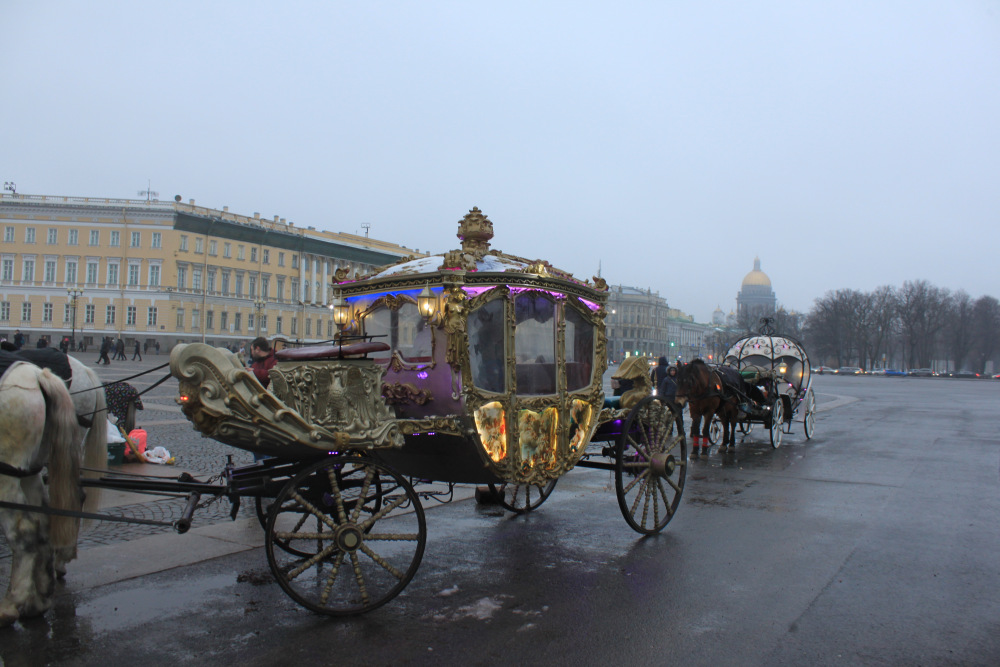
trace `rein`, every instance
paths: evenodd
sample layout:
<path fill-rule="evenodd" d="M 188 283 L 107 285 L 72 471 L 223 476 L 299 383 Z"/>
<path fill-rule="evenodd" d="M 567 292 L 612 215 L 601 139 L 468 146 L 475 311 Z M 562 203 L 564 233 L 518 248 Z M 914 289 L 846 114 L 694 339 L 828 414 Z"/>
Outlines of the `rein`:
<path fill-rule="evenodd" d="M 143 372 L 93 387 L 72 392 L 69 392 L 73 395 L 84 392 L 104 388 L 108 386 L 143 376 L 169 366 L 169 361 L 159 366 Z M 154 388 L 171 377 L 169 373 L 155 384 L 140 392 L 139 395 L 148 391 Z"/>

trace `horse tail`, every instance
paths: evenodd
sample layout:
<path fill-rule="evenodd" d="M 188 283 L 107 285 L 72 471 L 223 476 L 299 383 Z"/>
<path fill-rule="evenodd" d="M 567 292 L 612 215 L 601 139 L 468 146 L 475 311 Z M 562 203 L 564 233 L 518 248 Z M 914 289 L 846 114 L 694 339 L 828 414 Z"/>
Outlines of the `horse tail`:
<path fill-rule="evenodd" d="M 80 473 L 80 433 L 73 401 L 63 381 L 46 369 L 39 369 L 36 374 L 39 386 L 46 398 L 46 417 L 43 441 L 49 444 L 50 454 L 48 463 L 50 504 L 53 508 L 78 512 L 83 504 L 79 485 Z M 67 561 L 75 557 L 79 523 L 78 518 L 53 515 L 50 521 L 50 541 L 58 554 L 62 554 Z"/>
<path fill-rule="evenodd" d="M 92 391 L 95 397 L 94 412 L 90 417 L 92 424 L 84 441 L 83 450 L 84 461 L 83 466 L 89 470 L 84 472 L 83 477 L 94 478 L 99 477 L 101 473 L 92 471 L 104 470 L 107 466 L 108 436 L 108 419 L 106 397 L 100 381 L 92 370 L 81 365 L 80 368 L 91 382 Z M 101 491 L 100 487 L 89 487 L 86 492 L 83 508 L 85 512 L 94 512 L 99 508 Z"/>

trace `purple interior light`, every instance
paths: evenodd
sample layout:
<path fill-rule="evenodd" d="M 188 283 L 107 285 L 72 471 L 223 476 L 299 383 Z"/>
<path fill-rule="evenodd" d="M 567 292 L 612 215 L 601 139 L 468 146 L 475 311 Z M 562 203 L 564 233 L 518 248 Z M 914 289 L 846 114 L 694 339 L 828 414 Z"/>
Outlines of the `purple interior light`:
<path fill-rule="evenodd" d="M 417 377 L 422 380 L 423 380 L 427 379 L 428 375 L 429 374 L 425 371 L 421 371 L 417 373 Z"/>

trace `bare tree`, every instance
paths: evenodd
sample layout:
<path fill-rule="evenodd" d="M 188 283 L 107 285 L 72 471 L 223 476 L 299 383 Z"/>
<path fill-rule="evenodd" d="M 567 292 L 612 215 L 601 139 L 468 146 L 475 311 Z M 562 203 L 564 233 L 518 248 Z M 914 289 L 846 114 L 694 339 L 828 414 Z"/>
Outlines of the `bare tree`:
<path fill-rule="evenodd" d="M 947 326 L 944 331 L 944 338 L 945 348 L 956 370 L 964 370 L 966 360 L 972 351 L 973 339 L 973 314 L 974 302 L 964 290 L 960 290 L 953 295 L 950 304 Z"/>
<path fill-rule="evenodd" d="M 931 285 L 925 280 L 905 281 L 899 293 L 899 315 L 906 352 L 906 357 L 909 367 L 929 367 L 941 333 L 947 321 L 950 296 L 948 290 Z"/>
<path fill-rule="evenodd" d="M 983 296 L 976 300 L 973 306 L 973 339 L 971 357 L 974 371 L 981 373 L 985 372 L 985 363 L 994 357 L 1000 348 L 1000 302 L 993 296 Z"/>

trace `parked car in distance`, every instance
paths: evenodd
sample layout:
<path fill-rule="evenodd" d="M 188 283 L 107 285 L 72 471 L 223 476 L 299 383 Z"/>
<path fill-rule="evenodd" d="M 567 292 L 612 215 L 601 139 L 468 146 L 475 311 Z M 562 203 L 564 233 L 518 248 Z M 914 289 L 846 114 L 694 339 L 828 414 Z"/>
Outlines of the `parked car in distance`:
<path fill-rule="evenodd" d="M 857 367 L 846 367 L 846 366 L 838 369 L 836 372 L 839 375 L 859 375 L 864 374 L 863 368 Z"/>
<path fill-rule="evenodd" d="M 904 371 L 896 369 L 885 369 L 885 376 L 894 376 L 898 377 L 903 376 L 907 376 L 907 373 Z"/>
<path fill-rule="evenodd" d="M 935 372 L 928 368 L 910 369 L 907 374 L 912 377 L 933 377 L 937 375 Z"/>
<path fill-rule="evenodd" d="M 823 374 L 832 374 L 836 373 L 836 369 L 831 367 L 823 366 L 818 366 L 820 367 L 813 368 L 811 372 L 822 375 Z"/>
<path fill-rule="evenodd" d="M 966 370 L 956 371 L 947 373 L 948 377 L 958 378 L 973 379 L 980 378 L 981 374 Z"/>

